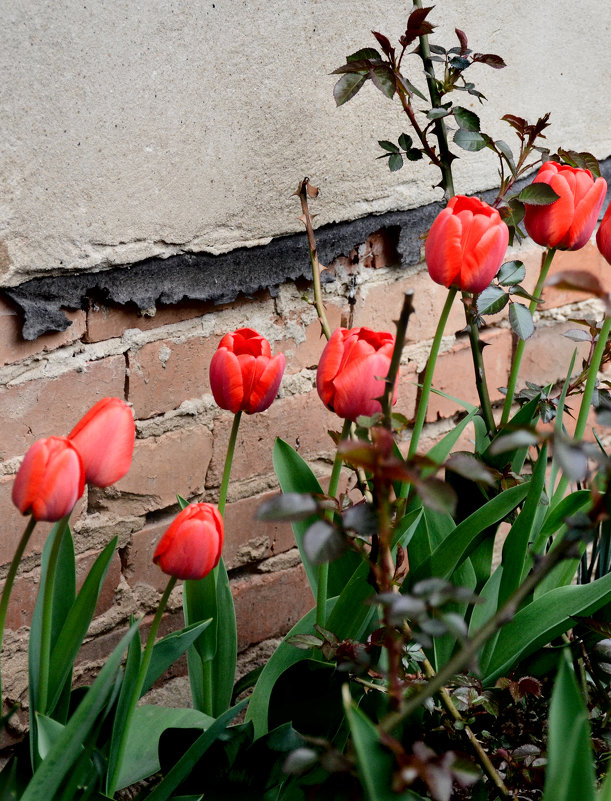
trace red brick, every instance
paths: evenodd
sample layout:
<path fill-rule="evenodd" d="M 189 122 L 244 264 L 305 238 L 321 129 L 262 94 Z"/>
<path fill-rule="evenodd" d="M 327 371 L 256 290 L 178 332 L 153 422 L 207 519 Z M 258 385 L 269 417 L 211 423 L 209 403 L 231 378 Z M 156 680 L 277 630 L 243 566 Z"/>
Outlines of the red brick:
<path fill-rule="evenodd" d="M 275 573 L 248 576 L 231 583 L 235 602 L 238 636 L 238 650 L 242 650 L 253 644 L 275 637 L 284 635 L 305 614 L 313 607 L 314 601 L 302 565 Z"/>
<path fill-rule="evenodd" d="M 548 278 L 559 272 L 569 270 L 590 273 L 597 278 L 606 292 L 611 292 L 611 270 L 594 243 L 591 242 L 578 251 L 557 251 L 552 262 Z M 544 303 L 538 308 L 542 310 L 559 307 L 572 303 L 583 301 L 589 297 L 587 293 L 571 290 L 567 290 L 546 286 L 543 291 Z M 543 250 L 532 249 L 524 252 L 522 256 L 518 255 L 524 263 L 527 269 L 527 277 L 524 283 L 525 288 L 532 292 L 538 278 Z"/>
<path fill-rule="evenodd" d="M 146 584 L 161 593 L 167 584 L 168 578 L 153 561 L 154 552 L 161 537 L 174 518 L 173 514 L 163 520 L 151 523 L 132 535 L 131 541 L 125 552 L 123 574 L 128 584 L 134 589 L 138 584 Z"/>
<path fill-rule="evenodd" d="M 0 390 L 0 418 L 3 422 L 3 435 L 0 447 L 0 458 L 6 459 L 23 454 L 36 439 L 53 435 L 66 435 L 86 411 L 101 398 L 107 396 L 124 397 L 125 360 L 122 354 L 90 362 L 84 372 L 71 371 L 56 378 L 33 380 Z"/>
<path fill-rule="evenodd" d="M 479 406 L 479 400 L 475 383 L 473 361 L 468 339 L 464 338 L 459 341 L 452 350 L 440 355 L 437 361 L 433 382 L 433 387 L 458 399 Z M 502 386 L 506 386 L 510 367 L 512 342 L 510 330 L 487 329 L 481 332 L 481 340 L 489 344 L 483 351 L 489 395 L 493 403 L 505 397 L 497 389 Z M 452 416 L 461 409 L 460 405 L 433 392 L 430 397 L 426 419 L 429 421 Z"/>
<path fill-rule="evenodd" d="M 228 569 L 239 567 L 255 560 L 265 559 L 295 547 L 295 541 L 291 525 L 287 523 L 271 522 L 257 520 L 255 516 L 260 505 L 271 497 L 276 496 L 278 492 L 268 492 L 227 504 L 225 512 L 225 540 L 223 554 Z"/>
<path fill-rule="evenodd" d="M 286 374 L 291 375 L 297 373 L 306 368 L 313 368 L 317 366 L 326 343 L 326 339 L 322 333 L 320 322 L 316 319 L 304 327 L 305 341 L 297 343 L 295 339 L 291 338 L 274 343 L 272 347 L 272 353 L 283 352 L 286 357 Z M 334 303 L 326 302 L 325 307 L 327 319 L 332 331 L 341 325 L 341 318 L 343 310 Z M 289 318 L 291 324 L 303 327 L 303 317 L 300 313 Z"/>
<path fill-rule="evenodd" d="M 121 516 L 139 515 L 176 505 L 176 493 L 189 499 L 203 492 L 205 478 L 212 451 L 212 434 L 204 425 L 195 425 L 176 431 L 169 432 L 160 436 L 136 440 L 132 465 L 128 474 L 113 486 L 105 490 L 90 490 L 90 507 L 97 509 L 110 509 Z"/>
<path fill-rule="evenodd" d="M 0 297 L 0 366 L 16 362 L 33 355 L 50 351 L 80 339 L 85 333 L 86 316 L 84 311 L 78 310 L 65 312 L 71 323 L 65 331 L 44 334 L 33 341 L 26 340 L 21 336 L 22 316 L 8 300 Z"/>
<path fill-rule="evenodd" d="M 7 612 L 6 625 L 9 629 L 16 630 L 22 626 L 29 626 L 31 621 L 40 583 L 40 568 L 22 575 L 18 574 L 14 584 Z M 114 592 L 119 583 L 121 572 L 121 563 L 116 551 L 110 562 L 109 569 L 102 587 L 94 615 L 99 615 L 111 608 L 114 602 Z M 90 552 L 76 557 L 76 571 L 77 593 L 100 552 Z"/>
<path fill-rule="evenodd" d="M 162 340 L 150 343 L 129 355 L 129 400 L 134 406 L 135 414 L 138 419 L 147 418 L 177 408 L 185 399 L 198 398 L 211 391 L 209 381 L 209 367 L 210 361 L 218 345 L 219 337 L 195 337 L 185 342 L 177 343 L 170 340 Z"/>
<path fill-rule="evenodd" d="M 27 522 L 27 518 L 21 515 L 12 502 L 11 496 L 14 476 L 9 475 L 0 477 L 0 518 L 3 524 L 3 535 L 0 541 L 0 565 L 8 564 L 12 559 Z M 42 520 L 35 527 L 24 553 L 24 559 L 35 554 L 40 554 L 48 535 L 52 529 L 53 524 Z M 86 512 L 87 500 L 87 488 L 82 498 L 78 500 L 71 517 L 72 523 L 76 522 Z"/>
<path fill-rule="evenodd" d="M 414 312 L 410 318 L 407 330 L 407 342 L 412 343 L 430 339 L 434 337 L 440 315 L 449 291 L 444 287 L 432 281 L 426 269 L 416 274 L 401 277 L 392 284 L 365 285 L 360 288 L 354 312 L 354 326 L 365 326 L 378 330 L 387 330 L 394 333 L 396 329 L 394 322 L 399 317 L 403 300 L 403 293 L 410 290 L 414 292 L 413 300 Z M 462 304 L 457 297 L 453 304 L 445 331 L 449 335 L 465 328 L 465 318 Z"/>
<path fill-rule="evenodd" d="M 340 431 L 343 421 L 324 408 L 315 389 L 306 394 L 277 399 L 266 412 L 249 416 L 244 415 L 239 429 L 232 471 L 232 481 L 239 481 L 273 473 L 272 454 L 275 437 L 280 437 L 294 447 L 299 441 L 299 453 L 307 460 L 328 457 L 334 453 L 334 447 L 327 430 Z M 233 416 L 228 414 L 222 414 L 215 420 L 213 454 L 206 482 L 207 486 L 216 486 L 220 483 Z"/>
<path fill-rule="evenodd" d="M 538 324 L 532 337 L 526 341 L 525 347 L 520 369 L 518 384 L 518 389 L 525 385 L 526 380 L 542 385 L 562 380 L 566 377 L 573 351 L 576 347 L 578 352 L 573 373 L 577 374 L 581 368 L 581 360 L 587 354 L 589 347 L 588 343 L 579 343 L 569 339 L 562 334 L 566 331 L 581 327 L 571 323 L 557 323 L 550 326 Z"/>
<path fill-rule="evenodd" d="M 128 329 L 137 329 L 146 331 L 205 315 L 213 309 L 212 304 L 202 302 L 192 301 L 170 306 L 160 306 L 152 316 L 141 314 L 126 307 L 104 306 L 94 305 L 87 313 L 87 323 L 86 342 L 92 342 L 101 341 L 120 336 Z"/>

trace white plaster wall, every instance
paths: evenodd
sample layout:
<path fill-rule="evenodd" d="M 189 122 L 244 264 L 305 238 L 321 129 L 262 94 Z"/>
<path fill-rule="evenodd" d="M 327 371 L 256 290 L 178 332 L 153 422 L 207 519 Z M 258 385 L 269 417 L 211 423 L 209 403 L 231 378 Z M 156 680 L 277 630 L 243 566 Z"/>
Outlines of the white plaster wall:
<path fill-rule="evenodd" d="M 316 205 L 318 223 L 349 219 L 369 213 L 416 206 L 439 197 L 436 172 L 421 162 L 391 175 L 380 160 L 377 139 L 395 138 L 405 129 L 398 101 L 387 100 L 369 84 L 350 102 L 337 110 L 331 93 L 336 77 L 329 74 L 351 51 L 376 44 L 369 31 L 380 29 L 396 41 L 404 28 L 410 3 L 375 0 L 115 0 L 0 0 L 1 35 L 0 134 L 0 282 L 9 286 L 49 271 L 93 269 L 181 251 L 226 251 L 300 229 L 298 201 L 291 194 L 304 174 L 322 189 Z M 601 159 L 611 154 L 610 86 L 611 2 L 603 0 L 477 0 L 440 0 L 429 19 L 440 24 L 434 41 L 453 47 L 455 25 L 467 32 L 473 50 L 502 54 L 509 66 L 501 72 L 479 65 L 468 71 L 490 102 L 482 106 L 461 92 L 459 102 L 481 114 L 484 130 L 511 141 L 511 132 L 498 118 L 507 111 L 531 118 L 552 111 L 549 145 L 591 150 Z M 456 163 L 457 191 L 471 192 L 493 186 L 497 166 L 488 152 L 469 155 L 460 150 L 461 161 Z M 421 84 L 416 57 L 411 57 L 411 78 Z"/>

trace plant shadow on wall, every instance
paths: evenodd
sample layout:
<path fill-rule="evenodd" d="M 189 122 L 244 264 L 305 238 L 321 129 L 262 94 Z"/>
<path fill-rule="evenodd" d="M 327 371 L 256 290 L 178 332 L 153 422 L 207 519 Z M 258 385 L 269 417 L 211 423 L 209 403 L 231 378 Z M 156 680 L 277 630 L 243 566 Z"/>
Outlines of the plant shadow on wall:
<path fill-rule="evenodd" d="M 116 541 L 103 550 L 77 594 L 69 515 L 85 484 L 108 487 L 130 468 L 135 426 L 130 408 L 119 399 L 104 399 L 68 434 L 39 441 L 27 452 L 14 484 L 13 501 L 29 520 L 8 573 L 0 601 L 0 633 L 20 560 L 37 521 L 56 522 L 43 552 L 41 581 L 29 643 L 30 732 L 0 772 L 0 797 L 25 801 L 116 798 L 141 781 L 138 800 L 246 798 L 293 801 L 316 799 L 387 801 L 517 798 L 550 801 L 607 801 L 611 796 L 608 776 L 611 642 L 610 460 L 599 431 L 611 421 L 609 383 L 598 376 L 609 354 L 610 303 L 595 274 L 557 272 L 553 282 L 600 298 L 601 320 L 577 320 L 570 338 L 590 344 L 582 365 L 574 353 L 560 386 L 519 385 L 521 361 L 556 250 L 580 250 L 594 231 L 607 187 L 591 154 L 541 148 L 547 115 L 533 124 L 508 113 L 504 118 L 517 137 L 517 152 L 482 132 L 478 115 L 452 101 L 455 91 L 484 101 L 465 73 L 479 65 L 502 68 L 502 58 L 470 51 L 466 34 L 456 29 L 458 44 L 448 50 L 429 42 L 431 9 L 414 8 L 396 48 L 382 33 L 374 33 L 378 46 L 349 55 L 334 91 L 338 104 L 346 102 L 369 80 L 387 97 L 397 96 L 413 132 L 380 144 L 391 171 L 424 157 L 439 171 L 446 204 L 428 234 L 424 253 L 431 279 L 449 288 L 433 341 L 413 421 L 394 410 L 397 379 L 412 308 L 412 295 L 406 295 L 393 333 L 363 327 L 331 331 L 326 318 L 309 204 L 318 192 L 306 179 L 298 186 L 313 270 L 313 298 L 327 342 L 317 367 L 317 389 L 321 400 L 344 424 L 332 435 L 337 451 L 326 492 L 300 454 L 280 439 L 272 447 L 281 493 L 259 510 L 261 519 L 291 521 L 316 605 L 290 632 L 264 667 L 235 684 L 237 646 L 235 613 L 222 553 L 225 504 L 241 417 L 266 411 L 278 392 L 285 360 L 253 329 L 240 329 L 223 337 L 209 367 L 216 404 L 235 415 L 217 505 L 178 498 L 182 509 L 159 543 L 153 559 L 169 578 L 143 647 L 134 620 L 90 687 L 72 688 L 73 664 L 89 627 Z M 444 328 L 459 292 L 469 334 L 479 406 L 464 403 L 462 419 L 425 454 L 419 449 Z M 499 157 L 500 188 L 493 205 L 454 193 L 448 124 L 457 124 L 452 144 L 474 152 L 487 147 Z M 502 410 L 490 402 L 480 336 L 486 317 L 505 310 L 517 340 Z M 147 690 L 186 651 L 193 709 L 174 709 L 138 703 Z M 526 268 L 518 260 L 503 263 L 508 243 L 523 237 L 523 228 L 545 250 L 533 294 L 522 288 Z M 177 581 L 182 579 L 185 628 L 156 640 L 161 617 Z M 601 254 L 611 263 L 611 211 L 606 211 L 596 238 Z M 425 70 L 422 90 L 404 74 L 404 65 L 419 61 Z M 502 522 L 507 530 L 500 565 L 493 564 L 493 550 Z M 513 196 L 515 180 L 538 166 L 534 182 Z M 474 450 L 454 450 L 470 425 Z M 592 441 L 584 441 L 592 408 L 597 416 Z"/>

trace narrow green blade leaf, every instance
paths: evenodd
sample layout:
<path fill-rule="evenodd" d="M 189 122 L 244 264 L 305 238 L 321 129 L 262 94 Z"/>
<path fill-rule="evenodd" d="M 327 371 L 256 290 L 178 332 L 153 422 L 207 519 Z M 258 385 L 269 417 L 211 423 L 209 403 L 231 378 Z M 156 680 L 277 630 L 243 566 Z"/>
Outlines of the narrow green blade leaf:
<path fill-rule="evenodd" d="M 595 778 L 587 710 L 579 690 L 573 671 L 563 656 L 552 694 L 549 719 L 548 760 L 543 801 L 595 801 Z"/>
<path fill-rule="evenodd" d="M 102 668 L 99 674 L 58 738 L 51 747 L 44 760 L 36 770 L 20 801 L 39 801 L 43 798 L 52 798 L 62 784 L 72 765 L 80 755 L 83 744 L 111 694 L 125 650 L 138 630 L 138 624 L 133 624 L 123 637 Z"/>
<path fill-rule="evenodd" d="M 71 673 L 74 661 L 85 637 L 94 614 L 97 602 L 118 540 L 116 536 L 104 549 L 93 564 L 73 604 L 64 619 L 64 623 L 51 654 L 49 674 L 49 712 L 54 711 L 66 680 Z"/>
<path fill-rule="evenodd" d="M 208 619 L 167 635 L 156 643 L 153 649 L 151 660 L 145 679 L 142 691 L 142 696 L 151 688 L 154 683 L 193 643 L 197 638 L 210 624 L 212 620 Z"/>

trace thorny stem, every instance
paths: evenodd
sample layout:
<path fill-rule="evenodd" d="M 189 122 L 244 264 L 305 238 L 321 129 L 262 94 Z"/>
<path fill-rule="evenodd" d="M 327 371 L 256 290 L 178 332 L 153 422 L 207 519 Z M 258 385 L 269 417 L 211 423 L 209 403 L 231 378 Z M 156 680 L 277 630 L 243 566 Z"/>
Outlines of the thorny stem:
<path fill-rule="evenodd" d="M 505 426 L 508 421 L 515 393 L 521 361 L 525 347 L 525 340 L 519 339 L 516 347 L 508 383 L 507 391 L 501 421 L 501 426 Z M 537 299 L 530 302 L 529 309 L 532 315 L 536 308 L 538 300 L 540 300 L 543 286 L 556 251 L 555 248 L 549 248 L 544 254 L 538 280 L 532 295 Z"/>
<path fill-rule="evenodd" d="M 321 269 L 318 257 L 316 241 L 314 234 L 311 217 L 308 206 L 308 194 L 309 180 L 306 176 L 298 187 L 297 193 L 300 199 L 302 211 L 302 220 L 305 225 L 307 233 L 309 254 L 312 271 L 315 305 L 323 333 L 328 341 L 331 335 L 331 331 L 327 320 L 322 298 L 321 279 L 320 281 Z"/>
<path fill-rule="evenodd" d="M 449 149 L 447 138 L 447 132 L 443 118 L 434 121 L 434 130 L 438 143 L 440 156 L 437 163 L 442 175 L 441 183 L 446 200 L 455 195 L 451 164 L 453 157 Z M 436 108 L 441 106 L 440 98 L 435 79 L 429 44 L 428 35 L 419 36 L 420 48 L 420 56 L 423 63 L 427 85 L 432 107 Z M 422 8 L 422 0 L 414 0 L 414 8 Z"/>
<path fill-rule="evenodd" d="M 392 429 L 391 418 L 391 412 L 394 393 L 396 383 L 400 365 L 402 352 L 405 341 L 409 319 L 414 310 L 413 303 L 413 291 L 405 292 L 402 308 L 399 319 L 396 323 L 397 329 L 395 344 L 393 350 L 388 373 L 385 379 L 385 388 L 384 393 L 381 399 L 382 413 L 383 414 L 382 425 L 390 430 Z"/>
<path fill-rule="evenodd" d="M 475 380 L 482 411 L 482 415 L 486 426 L 488 436 L 492 438 L 496 432 L 496 426 L 493 415 L 486 377 L 483 356 L 483 349 L 486 345 L 480 340 L 477 322 L 477 316 L 473 298 L 472 300 L 467 292 L 462 293 L 474 367 Z"/>
<path fill-rule="evenodd" d="M 518 587 L 496 613 L 465 642 L 463 646 L 426 685 L 406 702 L 402 709 L 387 716 L 380 724 L 384 731 L 390 732 L 417 710 L 426 699 L 438 693 L 458 673 L 473 660 L 480 648 L 495 632 L 512 619 L 522 602 L 562 559 L 566 558 L 575 544 L 565 538 L 557 547 L 549 551 L 546 556 L 540 559 L 524 582 Z"/>

